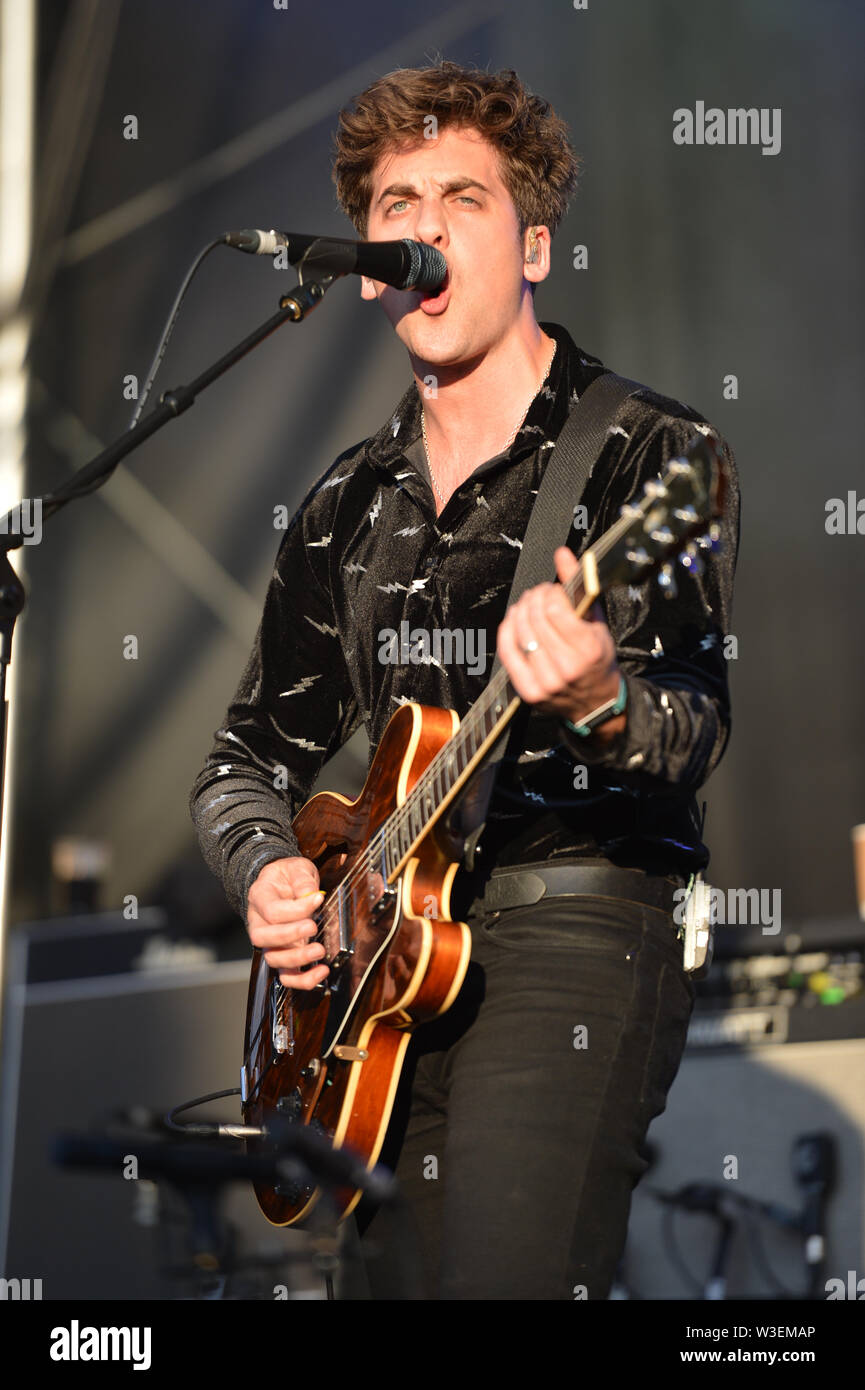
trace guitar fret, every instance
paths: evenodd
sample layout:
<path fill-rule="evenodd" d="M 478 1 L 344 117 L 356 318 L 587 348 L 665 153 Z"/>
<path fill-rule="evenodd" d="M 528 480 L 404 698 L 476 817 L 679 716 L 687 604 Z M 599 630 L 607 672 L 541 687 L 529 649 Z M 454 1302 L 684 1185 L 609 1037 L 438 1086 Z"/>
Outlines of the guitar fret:
<path fill-rule="evenodd" d="M 473 751 L 475 752 L 480 748 L 487 736 L 491 727 L 489 724 L 486 709 L 482 709 L 475 723 L 473 739 Z"/>
<path fill-rule="evenodd" d="M 469 764 L 476 751 L 476 746 L 474 740 L 474 727 L 471 723 L 466 730 L 466 740 L 467 746 L 465 767 Z"/>
<path fill-rule="evenodd" d="M 435 804 L 441 804 L 445 797 L 446 791 L 448 788 L 443 765 L 439 765 L 436 769 L 433 779 L 432 794 L 432 799 Z"/>

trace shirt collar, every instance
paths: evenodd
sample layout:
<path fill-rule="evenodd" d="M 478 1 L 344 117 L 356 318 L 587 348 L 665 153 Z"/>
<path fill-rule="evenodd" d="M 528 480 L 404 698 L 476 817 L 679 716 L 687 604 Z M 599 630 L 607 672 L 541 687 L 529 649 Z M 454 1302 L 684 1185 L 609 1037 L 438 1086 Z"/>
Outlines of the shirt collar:
<path fill-rule="evenodd" d="M 556 439 L 571 409 L 587 386 L 604 368 L 600 360 L 577 346 L 566 329 L 555 323 L 542 322 L 539 327 L 555 341 L 557 346 L 548 378 L 533 400 L 522 424 L 509 447 L 500 456 L 514 459 L 536 448 L 546 440 Z M 421 435 L 421 399 L 414 379 L 384 426 L 367 441 L 366 460 L 372 467 L 392 472 L 405 462 L 405 452 Z"/>

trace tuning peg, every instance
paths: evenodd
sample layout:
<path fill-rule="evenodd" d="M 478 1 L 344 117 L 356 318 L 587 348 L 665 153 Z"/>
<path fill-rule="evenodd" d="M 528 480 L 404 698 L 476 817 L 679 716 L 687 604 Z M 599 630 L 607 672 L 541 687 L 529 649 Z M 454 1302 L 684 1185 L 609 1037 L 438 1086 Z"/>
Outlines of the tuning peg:
<path fill-rule="evenodd" d="M 626 559 L 634 566 L 641 568 L 650 563 L 651 558 L 647 549 L 641 545 L 636 548 L 630 549 L 626 552 Z"/>
<path fill-rule="evenodd" d="M 709 546 L 712 551 L 716 551 L 720 549 L 721 543 L 721 530 L 719 522 L 712 522 L 709 527 Z"/>
<path fill-rule="evenodd" d="M 665 598 L 672 599 L 676 597 L 678 592 L 678 588 L 672 563 L 667 562 L 659 569 L 657 577 L 657 582 L 665 597 Z"/>
<path fill-rule="evenodd" d="M 680 564 L 694 577 L 700 577 L 704 571 L 704 565 L 701 557 L 696 547 L 693 543 L 689 543 L 680 557 Z"/>
<path fill-rule="evenodd" d="M 675 537 L 669 526 L 664 525 L 654 529 L 650 533 L 651 538 L 656 544 L 664 546 L 674 543 Z"/>

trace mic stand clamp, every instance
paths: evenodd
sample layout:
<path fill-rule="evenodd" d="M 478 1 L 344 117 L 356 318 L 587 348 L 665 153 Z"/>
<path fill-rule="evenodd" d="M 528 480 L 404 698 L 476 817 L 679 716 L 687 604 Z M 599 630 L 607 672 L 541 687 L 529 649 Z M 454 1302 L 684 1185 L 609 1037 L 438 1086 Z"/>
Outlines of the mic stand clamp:
<path fill-rule="evenodd" d="M 280 299 L 280 310 L 290 309 L 294 311 L 289 315 L 294 322 L 302 320 L 320 303 L 335 277 L 334 272 L 320 271 L 309 276 L 306 280 L 302 279 L 292 291 Z"/>

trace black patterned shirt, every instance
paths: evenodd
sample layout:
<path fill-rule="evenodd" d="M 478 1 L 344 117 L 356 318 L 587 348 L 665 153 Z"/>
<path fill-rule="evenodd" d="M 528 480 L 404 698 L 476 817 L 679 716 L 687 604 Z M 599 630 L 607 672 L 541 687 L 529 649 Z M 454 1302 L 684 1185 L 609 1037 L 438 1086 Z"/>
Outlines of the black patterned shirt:
<path fill-rule="evenodd" d="M 300 852 L 290 825 L 326 761 L 362 725 L 369 735 L 371 758 L 395 709 L 407 701 L 455 709 L 462 718 L 490 679 L 496 641 L 528 519 L 551 450 L 571 407 L 604 366 L 554 323 L 540 325 L 557 344 L 551 370 L 509 448 L 478 466 L 437 516 L 421 439 L 421 400 L 414 380 L 379 432 L 343 453 L 310 490 L 282 537 L 250 659 L 189 800 L 204 858 L 243 917 L 250 885 L 266 862 Z M 569 543 L 578 555 L 618 519 L 619 509 L 684 450 L 696 428 L 715 436 L 727 465 L 729 481 L 718 552 L 705 551 L 701 578 L 679 568 L 679 595 L 666 599 L 654 580 L 608 590 L 601 603 L 627 686 L 626 728 L 606 743 L 572 733 L 562 721 L 523 705 L 499 771 L 480 847 L 484 866 L 594 858 L 665 874 L 690 874 L 708 863 L 695 792 L 719 763 L 730 733 L 730 713 L 724 637 L 728 634 L 739 528 L 739 498 L 735 464 L 728 446 L 696 411 L 645 388 L 621 404 L 583 494 L 587 525 L 571 529 Z"/>

